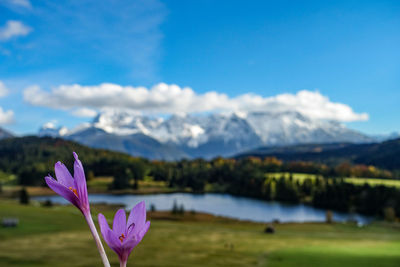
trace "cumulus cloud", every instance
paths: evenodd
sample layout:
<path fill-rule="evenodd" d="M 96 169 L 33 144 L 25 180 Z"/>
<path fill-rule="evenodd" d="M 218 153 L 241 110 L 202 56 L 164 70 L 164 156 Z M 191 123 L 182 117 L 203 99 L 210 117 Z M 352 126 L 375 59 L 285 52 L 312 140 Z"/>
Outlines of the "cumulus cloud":
<path fill-rule="evenodd" d="M 42 127 L 46 129 L 55 129 L 58 127 L 56 126 L 58 122 L 57 120 L 53 120 L 51 121 L 50 121 L 44 124 L 43 125 Z"/>
<path fill-rule="evenodd" d="M 6 111 L 1 108 L 3 107 L 0 107 L 0 125 L 3 124 L 9 124 L 14 122 L 14 113 L 12 110 L 8 110 Z M 5 96 L 8 94 L 9 90 L 6 86 L 1 80 L 0 83 L 0 98 Z"/>
<path fill-rule="evenodd" d="M 0 81 L 0 97 L 3 97 L 7 95 L 9 90 L 8 89 L 2 81 Z"/>
<path fill-rule="evenodd" d="M 9 124 L 14 122 L 14 112 L 11 110 L 6 110 L 8 111 L 3 110 L 0 106 L 0 124 Z"/>
<path fill-rule="evenodd" d="M 24 25 L 21 21 L 9 20 L 6 23 L 6 25 L 0 28 L 0 41 L 7 41 L 14 37 L 21 36 L 25 36 L 29 34 L 32 30 L 29 26 Z"/>
<path fill-rule="evenodd" d="M 243 112 L 260 111 L 275 112 L 296 111 L 312 118 L 333 120 L 345 122 L 363 120 L 367 120 L 369 116 L 365 113 L 356 113 L 347 104 L 331 102 L 329 98 L 316 91 L 302 90 L 295 94 L 281 94 L 270 97 L 265 97 L 255 94 L 245 94 L 233 97 L 213 91 L 202 94 L 198 94 L 189 87 L 182 88 L 176 85 L 158 84 L 149 89 L 144 87 L 121 86 L 116 84 L 103 83 L 97 86 L 64 85 L 54 88 L 50 91 L 46 91 L 37 86 L 33 86 L 25 89 L 24 94 L 25 101 L 33 105 L 66 110 L 87 109 L 98 110 L 104 108 L 119 108 L 155 114 L 166 113 L 225 112 Z"/>
<path fill-rule="evenodd" d="M 72 114 L 78 117 L 86 117 L 90 118 L 95 116 L 97 115 L 97 111 L 92 109 L 86 108 L 79 108 L 79 109 L 72 111 Z"/>

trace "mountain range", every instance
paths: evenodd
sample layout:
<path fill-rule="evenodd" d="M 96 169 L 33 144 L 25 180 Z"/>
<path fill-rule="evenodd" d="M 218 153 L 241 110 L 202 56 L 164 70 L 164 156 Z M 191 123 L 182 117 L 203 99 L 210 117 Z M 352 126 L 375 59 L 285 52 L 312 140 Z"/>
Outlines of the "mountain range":
<path fill-rule="evenodd" d="M 3 139 L 14 137 L 14 136 L 15 135 L 10 132 L 4 129 L 0 128 L 0 140 Z"/>
<path fill-rule="evenodd" d="M 270 146 L 282 146 L 313 143 L 323 144 L 328 143 L 370 143 L 377 140 L 374 138 L 348 128 L 342 124 L 334 121 L 319 120 L 308 117 L 298 112 L 264 112 L 194 115 L 175 115 L 168 117 L 152 117 L 126 111 L 107 110 L 98 114 L 91 123 L 82 124 L 75 128 L 70 130 L 64 127 L 55 127 L 51 124 L 44 125 L 39 132 L 39 136 L 45 136 L 60 137 L 78 142 L 91 147 L 107 149 L 123 152 L 136 156 L 140 156 L 152 159 L 174 160 L 184 158 L 195 158 L 200 157 L 208 159 L 218 156 L 228 157 L 261 147 Z"/>

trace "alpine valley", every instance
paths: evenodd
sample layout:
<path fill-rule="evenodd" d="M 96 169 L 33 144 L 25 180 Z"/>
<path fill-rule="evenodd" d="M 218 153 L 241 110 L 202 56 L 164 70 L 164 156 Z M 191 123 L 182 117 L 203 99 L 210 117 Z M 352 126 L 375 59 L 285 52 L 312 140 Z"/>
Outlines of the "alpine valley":
<path fill-rule="evenodd" d="M 71 130 L 64 127 L 56 127 L 52 124 L 46 124 L 39 130 L 39 136 L 61 137 L 65 139 L 72 140 L 91 147 L 100 148 L 123 152 L 136 156 L 140 156 L 152 159 L 174 160 L 184 158 L 196 158 L 200 157 L 208 159 L 219 156 L 228 157 L 263 146 L 284 146 L 297 144 L 320 143 L 366 143 L 375 141 L 376 139 L 350 129 L 337 122 L 313 119 L 296 112 L 265 112 L 195 115 L 173 115 L 167 118 L 146 116 L 127 111 L 105 110 L 98 114 L 91 123 L 82 124 Z"/>

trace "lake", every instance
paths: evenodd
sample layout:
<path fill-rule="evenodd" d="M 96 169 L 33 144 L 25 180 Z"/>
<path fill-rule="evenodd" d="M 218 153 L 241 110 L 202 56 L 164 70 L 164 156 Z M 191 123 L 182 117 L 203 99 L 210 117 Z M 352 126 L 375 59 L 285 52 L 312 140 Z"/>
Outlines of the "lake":
<path fill-rule="evenodd" d="M 270 222 L 277 219 L 281 222 L 321 222 L 325 221 L 325 215 L 326 211 L 302 204 L 294 204 L 294 205 L 277 202 L 265 201 L 243 197 L 234 196 L 227 194 L 208 193 L 204 194 L 176 193 L 171 194 L 130 195 L 92 194 L 88 196 L 91 203 L 124 204 L 129 211 L 135 204 L 141 201 L 145 201 L 148 210 L 152 204 L 158 210 L 171 210 L 175 201 L 179 206 L 183 204 L 185 211 L 193 211 L 202 212 L 243 220 L 248 220 L 258 222 Z M 358 223 L 363 224 L 369 223 L 372 219 L 368 217 L 355 214 L 351 214 L 333 212 L 334 221 L 342 222 L 350 220 L 357 220 Z M 34 199 L 40 201 L 51 200 L 53 203 L 66 204 L 70 203 L 56 194 L 55 196 L 45 196 L 35 197 Z"/>

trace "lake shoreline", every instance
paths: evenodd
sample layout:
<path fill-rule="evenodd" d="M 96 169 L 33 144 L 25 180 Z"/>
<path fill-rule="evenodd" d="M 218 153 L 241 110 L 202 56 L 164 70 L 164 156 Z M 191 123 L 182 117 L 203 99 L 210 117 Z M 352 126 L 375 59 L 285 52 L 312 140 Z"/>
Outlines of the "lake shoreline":
<path fill-rule="evenodd" d="M 185 194 L 197 196 L 204 196 L 208 194 L 228 195 L 234 198 L 243 198 L 255 201 L 260 201 L 266 203 L 278 203 L 283 206 L 292 207 L 298 205 L 308 206 L 311 209 L 316 209 L 324 212 L 325 213 L 327 209 L 316 207 L 309 203 L 304 201 L 299 203 L 283 202 L 279 201 L 270 201 L 258 198 L 239 195 L 235 195 L 224 192 L 218 192 L 214 190 L 206 190 L 203 192 L 193 192 L 189 189 L 170 188 L 165 186 L 156 185 L 153 181 L 150 186 L 141 180 L 142 184 L 139 185 L 139 189 L 135 190 L 130 188 L 121 190 L 110 190 L 102 186 L 91 185 L 91 181 L 88 181 L 88 191 L 90 195 L 103 195 L 119 197 L 130 197 L 141 196 L 145 198 L 148 196 L 164 195 Z M 52 198 L 58 195 L 56 193 L 46 186 L 25 186 L 26 190 L 31 198 L 44 198 L 48 197 Z M 0 198 L 9 198 L 13 199 L 18 198 L 19 192 L 23 186 L 4 186 L 2 194 L 0 194 Z M 357 221 L 370 221 L 378 219 L 376 218 L 361 214 L 354 214 L 358 217 L 371 218 L 369 219 L 357 219 Z M 349 214 L 347 212 L 331 210 L 336 214 Z M 321 218 L 315 221 L 321 221 L 325 220 L 325 214 L 323 219 Z M 172 203 L 168 209 L 170 210 L 172 206 Z"/>
<path fill-rule="evenodd" d="M 162 194 L 185 193 L 200 194 L 209 193 L 211 192 L 195 193 L 189 190 L 177 189 L 168 189 L 170 188 L 160 189 L 161 188 L 153 189 L 154 188 L 149 189 L 145 188 L 136 190 L 132 189 L 118 190 L 110 190 L 106 189 L 92 188 L 88 187 L 88 194 L 99 194 L 122 195 L 139 195 Z M 46 186 L 41 187 L 39 186 L 4 186 L 3 191 L 0 195 L 6 198 L 15 198 L 19 190 L 25 187 L 30 197 L 38 197 L 53 196 L 57 195 L 55 192 Z"/>
<path fill-rule="evenodd" d="M 168 211 L 172 210 L 199 213 L 208 213 L 213 215 L 242 220 L 247 220 L 265 223 L 274 221 L 287 222 L 322 222 L 326 221 L 326 210 L 317 208 L 301 203 L 293 204 L 274 201 L 268 201 L 227 194 L 215 193 L 210 193 L 196 194 L 185 192 L 183 193 L 143 194 L 89 194 L 89 200 L 94 204 L 102 203 L 105 204 L 116 204 L 125 206 L 127 210 L 131 209 L 133 205 L 141 201 L 145 201 L 149 210 Z M 334 220 L 339 222 L 350 221 L 356 221 L 362 224 L 366 224 L 372 221 L 372 217 L 363 216 L 359 214 L 332 212 Z M 66 200 L 61 197 L 54 195 L 47 196 L 33 197 L 32 199 L 40 201 L 45 201 L 49 200 L 53 203 L 68 204 Z"/>

